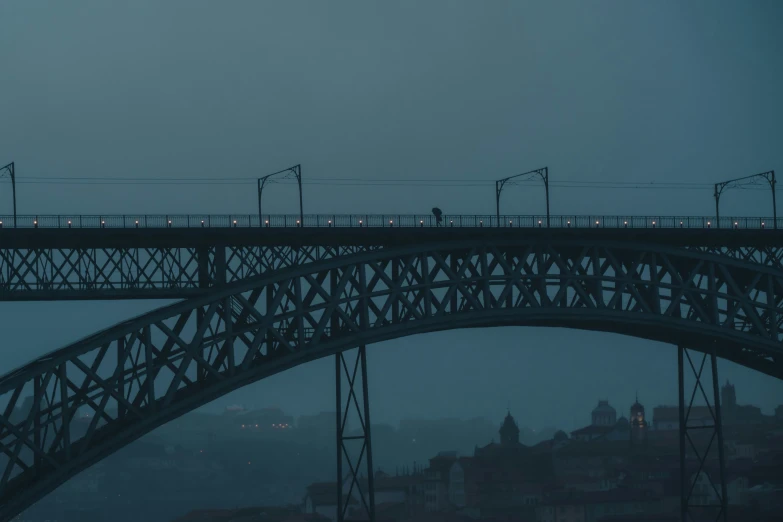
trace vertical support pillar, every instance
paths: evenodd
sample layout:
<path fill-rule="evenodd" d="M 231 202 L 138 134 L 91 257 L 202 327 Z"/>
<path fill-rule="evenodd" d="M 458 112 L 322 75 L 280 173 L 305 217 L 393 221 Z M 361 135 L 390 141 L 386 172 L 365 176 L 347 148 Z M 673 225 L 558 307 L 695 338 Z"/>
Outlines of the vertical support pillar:
<path fill-rule="evenodd" d="M 679 434 L 680 468 L 681 514 L 681 522 L 687 522 L 688 518 L 688 501 L 689 491 L 688 484 L 689 484 L 686 466 L 686 420 L 684 389 L 684 348 L 680 345 L 678 348 L 678 386 L 679 408 Z"/>
<path fill-rule="evenodd" d="M 718 442 L 719 468 L 721 487 L 720 502 L 721 500 L 721 512 L 718 519 L 722 518 L 723 522 L 727 522 L 727 505 L 728 501 L 727 494 L 727 486 L 726 482 L 724 446 L 722 424 L 718 375 L 717 370 L 717 359 L 714 345 L 710 355 L 711 360 L 713 388 L 714 420 L 714 424 Z"/>
<path fill-rule="evenodd" d="M 708 354 L 704 352 L 698 370 L 685 346 L 678 346 L 679 427 L 680 443 L 681 516 L 682 522 L 691 522 L 695 520 L 702 520 L 706 516 L 711 520 L 727 522 L 727 506 L 728 500 L 725 476 L 725 464 L 716 353 L 714 344 L 709 352 L 711 368 L 712 390 L 712 400 L 708 396 L 701 380 Z M 688 426 L 688 419 L 698 390 L 700 391 L 711 413 L 713 421 L 711 426 L 696 425 Z M 717 498 L 717 502 L 706 501 L 703 492 L 699 499 L 693 499 L 695 487 L 694 478 L 704 470 L 710 480 L 710 492 Z M 686 407 L 685 399 L 684 364 L 686 359 L 692 371 L 695 380 L 692 390 L 690 400 Z M 713 482 L 715 457 L 710 455 L 710 449 L 717 438 L 717 467 L 720 483 L 720 491 Z M 687 453 L 689 447 L 695 458 L 694 466 L 689 469 Z M 696 442 L 703 442 L 709 437 L 706 447 L 700 452 Z"/>
<path fill-rule="evenodd" d="M 336 485 L 337 503 L 337 522 L 365 520 L 375 522 L 374 483 L 370 426 L 366 362 L 366 347 L 362 344 L 357 351 L 355 360 L 349 365 L 345 353 L 338 353 L 335 357 L 335 364 L 337 420 L 337 481 Z M 354 413 L 359 425 L 355 432 L 349 432 L 347 420 L 350 413 Z M 357 377 L 360 369 L 361 384 L 362 407 L 359 406 L 357 397 L 358 387 Z M 347 398 L 343 394 L 343 376 L 347 384 Z M 364 470 L 367 474 L 366 482 L 361 476 Z M 359 512 L 349 517 L 351 509 Z"/>

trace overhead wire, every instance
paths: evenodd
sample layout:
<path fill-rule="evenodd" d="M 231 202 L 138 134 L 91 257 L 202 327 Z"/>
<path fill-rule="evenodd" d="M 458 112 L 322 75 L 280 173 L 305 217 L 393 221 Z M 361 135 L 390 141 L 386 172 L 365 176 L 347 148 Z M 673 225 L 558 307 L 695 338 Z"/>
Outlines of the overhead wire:
<path fill-rule="evenodd" d="M 42 176 L 27 176 L 15 182 L 21 184 L 68 185 L 249 185 L 257 183 L 257 178 L 239 177 L 113 177 L 102 176 L 88 177 Z M 326 177 L 302 179 L 302 185 L 339 186 L 379 186 L 390 187 L 394 186 L 459 188 L 464 187 L 486 187 L 492 185 L 495 181 L 474 179 L 390 178 Z M 591 180 L 551 180 L 549 186 L 564 188 L 597 189 L 660 190 L 697 190 L 712 189 L 714 184 L 691 182 L 646 182 Z M 770 190 L 758 182 L 726 186 L 725 190 L 735 189 L 746 190 Z M 525 179 L 505 182 L 509 186 L 535 186 L 543 184 L 541 180 Z M 296 185 L 296 180 L 270 180 L 266 183 L 285 185 Z M 0 182 L 11 182 L 1 178 Z"/>

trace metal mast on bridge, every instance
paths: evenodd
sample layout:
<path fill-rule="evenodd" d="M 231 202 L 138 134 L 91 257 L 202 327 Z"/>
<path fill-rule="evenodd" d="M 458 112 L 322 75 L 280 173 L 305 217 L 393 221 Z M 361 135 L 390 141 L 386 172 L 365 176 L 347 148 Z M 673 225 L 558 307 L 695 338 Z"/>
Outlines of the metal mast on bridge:
<path fill-rule="evenodd" d="M 496 181 L 496 215 L 499 227 L 500 225 L 500 212 L 499 205 L 501 193 L 504 186 L 510 180 L 524 176 L 534 177 L 535 175 L 540 176 L 544 183 L 546 203 L 546 214 L 547 228 L 550 228 L 550 207 L 549 200 L 548 177 L 548 167 L 545 167 L 505 178 Z"/>
<path fill-rule="evenodd" d="M 303 210 L 301 163 L 292 167 L 275 172 L 262 177 L 258 178 L 257 182 L 258 196 L 258 205 L 259 225 L 263 227 L 262 218 L 262 195 L 264 186 L 270 178 L 281 175 L 286 176 L 293 174 L 297 180 L 299 196 L 300 218 L 300 226 L 304 227 Z"/>
<path fill-rule="evenodd" d="M 11 181 L 12 189 L 13 212 L 14 222 L 14 228 L 18 227 L 17 226 L 17 209 L 16 202 L 15 179 L 15 169 L 14 162 L 12 162 L 0 168 L 0 177 L 4 176 L 3 175 L 4 171 L 9 173 Z"/>
<path fill-rule="evenodd" d="M 720 229 L 720 224 L 719 203 L 722 192 L 727 188 L 731 188 L 732 185 L 737 186 L 753 185 L 763 178 L 769 183 L 772 194 L 773 218 L 773 227 L 777 230 L 776 197 L 776 183 L 774 170 L 734 179 L 714 184 L 714 194 L 716 206 L 716 226 Z M 743 181 L 746 183 L 738 183 Z"/>

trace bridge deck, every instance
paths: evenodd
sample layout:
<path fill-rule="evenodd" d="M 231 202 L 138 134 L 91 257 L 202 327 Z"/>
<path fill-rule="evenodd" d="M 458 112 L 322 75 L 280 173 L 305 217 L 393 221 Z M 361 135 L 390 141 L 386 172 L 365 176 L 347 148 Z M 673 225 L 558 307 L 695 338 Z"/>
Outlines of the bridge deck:
<path fill-rule="evenodd" d="M 489 241 L 500 239 L 544 240 L 638 241 L 676 246 L 747 247 L 778 247 L 783 245 L 783 230 L 761 229 L 684 229 L 646 228 L 637 229 L 589 228 L 519 228 L 515 227 L 493 228 L 486 227 L 360 228 L 341 227 L 323 228 L 229 228 L 214 228 L 64 229 L 0 229 L 0 249 L 13 249 L 62 248 L 67 249 L 90 248 L 194 248 L 221 245 L 236 246 L 393 246 L 426 242 L 484 238 Z"/>

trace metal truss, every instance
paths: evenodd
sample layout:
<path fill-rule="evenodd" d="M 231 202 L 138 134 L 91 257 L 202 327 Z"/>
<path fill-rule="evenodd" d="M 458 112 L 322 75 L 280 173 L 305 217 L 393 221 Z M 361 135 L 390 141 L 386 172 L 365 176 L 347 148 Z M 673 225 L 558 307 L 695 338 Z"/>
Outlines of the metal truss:
<path fill-rule="evenodd" d="M 360 344 L 353 362 L 349 364 L 349 359 L 344 351 L 335 355 L 337 424 L 337 522 L 342 522 L 347 519 L 375 521 L 374 480 L 372 454 L 370 416 L 367 377 L 366 346 Z M 349 420 L 352 416 L 359 424 L 358 430 L 349 433 Z M 359 500 L 358 513 L 350 513 L 352 502 L 358 496 Z M 343 378 L 348 386 L 347 398 L 343 399 Z M 361 475 L 363 464 L 367 478 L 363 479 Z M 358 400 L 359 393 L 363 399 Z M 361 392 L 357 390 L 361 385 Z"/>
<path fill-rule="evenodd" d="M 678 351 L 679 413 L 681 507 L 681 522 L 703 521 L 705 516 L 716 521 L 727 522 L 727 491 L 725 471 L 725 462 L 716 355 L 714 350 L 701 354 L 701 362 L 697 370 L 693 359 L 687 349 L 680 345 Z M 714 493 L 715 502 L 709 502 L 710 494 L 695 494 L 698 478 L 714 457 L 709 453 L 713 448 L 717 449 L 718 468 L 717 466 L 718 486 L 713 481 L 714 474 L 707 474 L 709 485 Z M 689 423 L 689 415 L 699 390 L 712 417 L 712 425 L 706 425 Z M 695 380 L 687 409 L 685 405 L 685 359 Z M 708 355 L 710 359 L 712 387 L 712 400 L 709 399 L 703 385 L 703 372 Z M 689 453 L 693 458 L 695 466 L 689 466 Z"/>
<path fill-rule="evenodd" d="M 106 299 L 165 299 L 187 298 L 202 294 L 213 287 L 254 277 L 283 268 L 369 250 L 373 246 L 239 246 L 176 247 L 38 248 L 34 249 L 0 248 L 0 301 L 19 300 Z"/>
<path fill-rule="evenodd" d="M 487 242 L 516 239 L 523 245 L 535 239 L 554 242 L 565 240 L 599 241 L 607 245 L 620 241 L 646 243 L 649 253 L 668 246 L 783 270 L 783 237 L 776 231 L 716 230 L 706 234 L 699 230 L 599 229 L 449 228 L 398 228 L 269 229 L 262 232 L 251 229 L 134 230 L 130 231 L 76 230 L 68 231 L 48 230 L 0 230 L 0 301 L 26 300 L 191 298 L 221 286 L 291 266 L 382 248 L 454 240 L 482 239 Z"/>
<path fill-rule="evenodd" d="M 120 324 L 37 359 L 0 378 L 0 470 L 0 522 L 4 522 L 82 470 L 166 422 L 241 387 L 300 364 L 358 347 L 408 335 L 459 328 L 522 325 L 566 327 L 613 332 L 711 351 L 721 357 L 783 379 L 783 273 L 770 267 L 697 252 L 628 242 L 542 241 L 485 241 L 478 239 L 383 249 L 297 265 L 214 289 L 208 294 L 173 304 Z"/>

